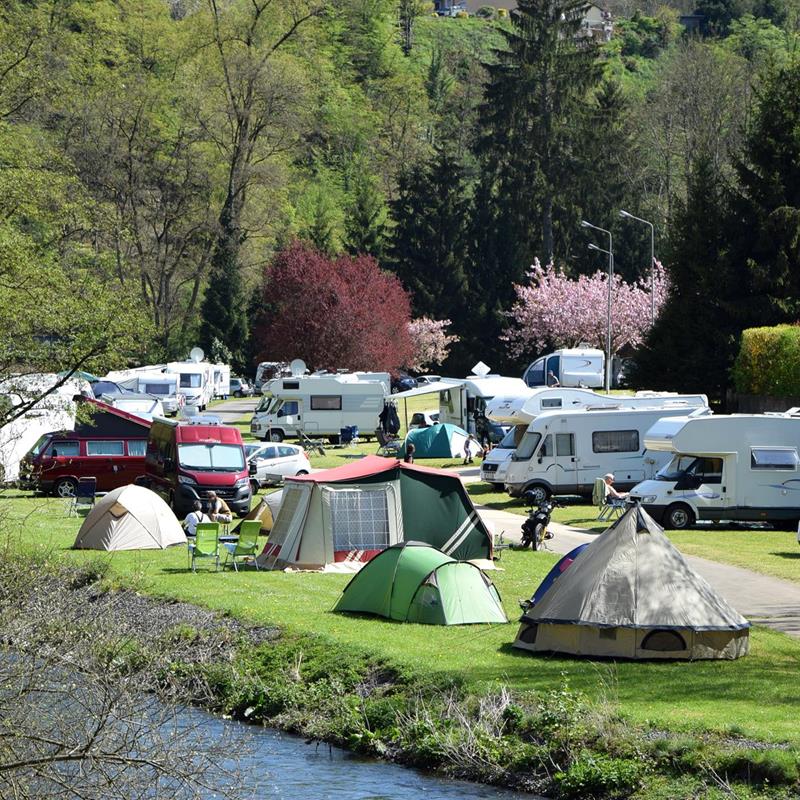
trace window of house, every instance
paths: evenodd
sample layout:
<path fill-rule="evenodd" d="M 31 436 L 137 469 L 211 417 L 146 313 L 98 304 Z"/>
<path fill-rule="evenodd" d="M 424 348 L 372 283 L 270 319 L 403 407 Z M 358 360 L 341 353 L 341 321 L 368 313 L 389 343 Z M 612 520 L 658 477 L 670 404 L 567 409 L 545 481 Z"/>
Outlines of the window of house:
<path fill-rule="evenodd" d="M 592 448 L 594 453 L 627 452 L 639 452 L 639 432 L 636 430 L 621 430 L 619 431 L 597 431 L 592 433 Z"/>

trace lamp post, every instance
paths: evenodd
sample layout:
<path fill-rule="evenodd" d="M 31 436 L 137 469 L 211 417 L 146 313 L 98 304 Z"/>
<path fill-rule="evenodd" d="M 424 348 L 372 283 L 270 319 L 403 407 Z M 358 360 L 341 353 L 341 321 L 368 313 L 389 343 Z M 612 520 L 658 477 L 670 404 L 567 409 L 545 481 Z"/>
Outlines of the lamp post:
<path fill-rule="evenodd" d="M 608 282 L 607 305 L 607 330 L 606 353 L 605 388 L 606 392 L 610 391 L 611 385 L 612 358 L 611 339 L 611 316 L 612 294 L 613 272 L 614 268 L 613 255 L 613 241 L 611 232 L 583 220 L 580 225 L 586 228 L 590 228 L 606 234 L 609 239 L 609 249 L 605 250 L 593 244 L 589 244 L 589 249 L 608 254 Z"/>
<path fill-rule="evenodd" d="M 629 219 L 640 222 L 649 226 L 650 230 L 651 250 L 651 257 L 650 261 L 651 269 L 651 327 L 655 323 L 655 280 L 654 233 L 654 224 L 644 219 L 638 217 L 624 210 L 620 210 L 619 214 L 621 218 Z"/>

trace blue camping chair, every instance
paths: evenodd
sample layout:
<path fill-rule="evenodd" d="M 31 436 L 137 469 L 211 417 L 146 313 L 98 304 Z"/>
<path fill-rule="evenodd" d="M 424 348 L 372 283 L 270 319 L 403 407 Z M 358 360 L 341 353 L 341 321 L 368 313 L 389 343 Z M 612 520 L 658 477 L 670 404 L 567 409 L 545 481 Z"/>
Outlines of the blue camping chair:
<path fill-rule="evenodd" d="M 96 489 L 97 481 L 96 477 L 83 477 L 78 479 L 78 484 L 74 496 L 69 497 L 68 516 L 77 516 L 79 509 L 90 509 L 94 506 L 96 499 Z"/>

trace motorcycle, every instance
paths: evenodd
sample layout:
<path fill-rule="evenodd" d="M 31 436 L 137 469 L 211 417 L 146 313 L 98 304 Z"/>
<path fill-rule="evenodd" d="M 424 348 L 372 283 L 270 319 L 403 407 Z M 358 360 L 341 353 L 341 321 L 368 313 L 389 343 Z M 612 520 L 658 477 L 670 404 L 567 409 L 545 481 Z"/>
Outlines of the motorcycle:
<path fill-rule="evenodd" d="M 553 508 L 565 506 L 552 497 L 541 501 L 535 511 L 532 503 L 528 511 L 528 517 L 522 525 L 521 547 L 525 549 L 530 546 L 534 550 L 540 550 L 545 539 L 552 538 L 552 533 L 548 533 L 547 529 L 550 522 Z"/>

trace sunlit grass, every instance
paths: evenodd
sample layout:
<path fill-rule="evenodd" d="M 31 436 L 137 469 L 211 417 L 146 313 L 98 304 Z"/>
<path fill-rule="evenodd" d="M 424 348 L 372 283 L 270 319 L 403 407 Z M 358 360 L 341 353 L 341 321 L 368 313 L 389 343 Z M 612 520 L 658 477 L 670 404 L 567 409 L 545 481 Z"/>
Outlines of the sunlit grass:
<path fill-rule="evenodd" d="M 393 623 L 381 619 L 359 618 L 332 613 L 332 607 L 351 576 L 300 572 L 215 572 L 204 569 L 195 574 L 188 571 L 186 549 L 108 553 L 70 550 L 82 519 L 65 517 L 63 501 L 49 498 L 1 498 L 0 513 L 7 523 L 9 547 L 40 550 L 75 563 L 97 558 L 110 561 L 112 581 L 155 595 L 196 603 L 225 612 L 254 624 L 283 626 L 286 630 L 322 635 L 381 655 L 396 663 L 413 669 L 461 675 L 474 686 L 503 681 L 520 690 L 555 688 L 566 682 L 594 698 L 610 701 L 632 719 L 680 729 L 696 726 L 724 730 L 735 727 L 749 735 L 800 742 L 797 693 L 797 669 L 800 662 L 800 641 L 759 627 L 751 633 L 752 655 L 735 662 L 664 663 L 593 661 L 535 655 L 511 648 L 517 625 L 440 627 Z M 556 558 L 552 553 L 505 551 L 499 564 L 502 569 L 492 573 L 510 620 L 519 617 L 518 599 L 529 597 Z"/>

